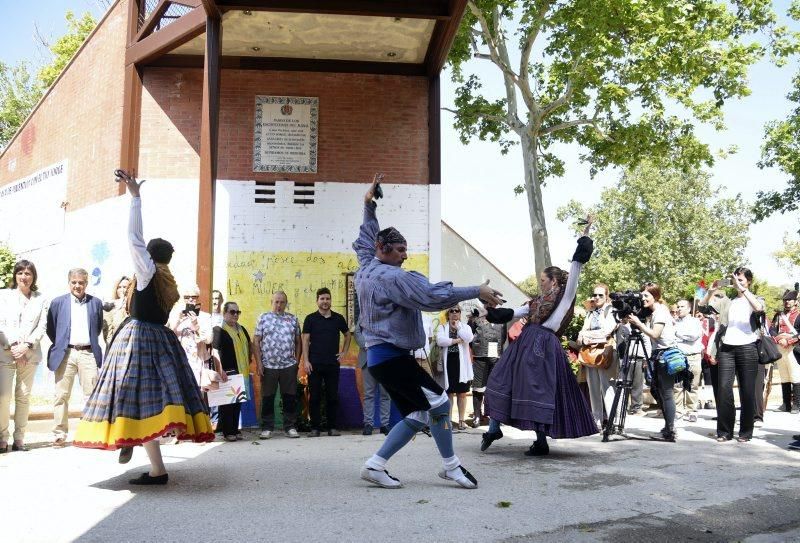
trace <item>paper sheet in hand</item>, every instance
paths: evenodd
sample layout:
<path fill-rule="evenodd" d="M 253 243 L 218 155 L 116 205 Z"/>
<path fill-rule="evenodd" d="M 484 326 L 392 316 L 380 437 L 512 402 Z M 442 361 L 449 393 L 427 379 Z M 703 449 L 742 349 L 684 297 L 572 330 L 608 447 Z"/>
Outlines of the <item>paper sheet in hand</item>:
<path fill-rule="evenodd" d="M 230 404 L 246 402 L 248 399 L 243 377 L 241 374 L 229 375 L 227 382 L 218 382 L 220 388 L 216 389 L 208 390 L 208 403 L 210 407 Z"/>
<path fill-rule="evenodd" d="M 498 358 L 499 356 L 498 342 L 489 342 L 488 347 L 487 353 L 487 357 L 494 358 Z"/>

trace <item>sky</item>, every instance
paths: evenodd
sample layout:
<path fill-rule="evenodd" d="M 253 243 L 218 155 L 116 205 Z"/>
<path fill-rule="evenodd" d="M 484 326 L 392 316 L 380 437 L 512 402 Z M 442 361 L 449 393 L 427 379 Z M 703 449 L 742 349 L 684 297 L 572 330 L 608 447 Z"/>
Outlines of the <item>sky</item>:
<path fill-rule="evenodd" d="M 501 155 L 497 144 L 477 141 L 462 146 L 453 127 L 451 114 L 442 112 L 442 218 L 513 280 L 521 281 L 533 272 L 533 256 L 526 196 L 514 196 L 513 188 L 523 180 L 521 151 L 517 145 L 505 156 Z M 753 201 L 757 190 L 783 189 L 788 178 L 778 170 L 757 168 L 766 121 L 784 118 L 793 107 L 786 98 L 797 64 L 796 58 L 786 66 L 779 69 L 766 60 L 752 68 L 750 74 L 751 96 L 725 104 L 727 130 L 720 132 L 701 127 L 697 134 L 714 149 L 725 149 L 735 144 L 739 152 L 717 162 L 711 171 L 713 184 L 722 188 L 725 195 L 741 194 L 746 201 Z M 40 9 L 31 10 L 31 3 L 14 0 L 0 0 L 0 61 L 10 64 L 26 59 L 37 65 L 47 61 L 47 52 L 37 45 L 35 30 L 51 41 L 65 32 L 64 14 L 69 8 L 78 14 L 90 10 L 99 20 L 109 2 L 105 0 L 39 0 Z M 556 219 L 556 210 L 574 198 L 589 206 L 599 202 L 601 190 L 615 184 L 621 173 L 617 170 L 608 170 L 591 179 L 586 165 L 580 164 L 578 146 L 562 146 L 555 149 L 567 165 L 566 176 L 547 182 L 543 194 L 553 264 L 565 266 L 574 249 L 574 238 L 568 225 Z M 771 254 L 781 248 L 784 231 L 797 235 L 797 213 L 774 216 L 750 227 L 750 240 L 745 256 L 755 275 L 777 285 L 788 285 L 800 279 L 800 270 L 788 271 L 779 266 Z M 488 93 L 502 92 L 500 81 L 489 62 L 477 60 L 470 66 L 481 76 Z M 442 76 L 442 105 L 452 107 L 455 87 L 446 71 Z M 788 0 L 777 0 L 775 10 L 784 15 Z M 800 31 L 800 25 L 793 23 L 793 29 Z"/>

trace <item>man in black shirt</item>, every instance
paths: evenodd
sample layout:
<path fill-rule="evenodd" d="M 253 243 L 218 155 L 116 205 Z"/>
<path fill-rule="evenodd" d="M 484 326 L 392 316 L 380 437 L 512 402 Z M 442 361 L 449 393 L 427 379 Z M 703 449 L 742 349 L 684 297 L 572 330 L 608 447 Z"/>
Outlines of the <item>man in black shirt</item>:
<path fill-rule="evenodd" d="M 349 349 L 351 335 L 345 319 L 341 314 L 331 311 L 331 294 L 329 289 L 323 287 L 317 291 L 318 311 L 308 315 L 305 319 L 302 330 L 302 339 L 304 367 L 308 375 L 308 382 L 310 394 L 310 405 L 311 431 L 308 437 L 318 437 L 320 433 L 320 410 L 323 382 L 325 383 L 326 409 L 329 436 L 340 436 L 339 432 L 336 428 L 336 419 L 338 407 L 338 389 L 340 360 Z M 339 333 L 345 336 L 343 348 L 339 351 Z"/>

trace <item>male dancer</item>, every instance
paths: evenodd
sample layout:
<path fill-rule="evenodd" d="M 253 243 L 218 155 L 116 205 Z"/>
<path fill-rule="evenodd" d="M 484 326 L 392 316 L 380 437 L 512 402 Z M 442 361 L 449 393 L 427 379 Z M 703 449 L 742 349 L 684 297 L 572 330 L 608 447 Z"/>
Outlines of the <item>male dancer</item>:
<path fill-rule="evenodd" d="M 439 477 L 454 481 L 465 488 L 477 488 L 477 481 L 461 464 L 453 449 L 452 434 L 449 422 L 451 409 L 446 393 L 417 363 L 411 352 L 423 346 L 426 340 L 420 311 L 436 311 L 451 307 L 459 302 L 477 297 L 492 305 L 501 304 L 500 293 L 488 287 L 488 281 L 480 286 L 458 288 L 447 282 L 432 284 L 422 274 L 401 270 L 406 257 L 407 241 L 393 226 L 380 231 L 376 213 L 377 204 L 373 199 L 380 178 L 377 174 L 364 199 L 364 217 L 359 236 L 353 245 L 360 266 L 355 278 L 360 310 L 359 320 L 367 347 L 368 371 L 385 389 L 405 418 L 391 429 L 381 448 L 361 468 L 361 478 L 384 488 L 399 488 L 403 485 L 385 470 L 386 462 L 428 424 L 443 460 L 443 469 L 439 471 Z"/>

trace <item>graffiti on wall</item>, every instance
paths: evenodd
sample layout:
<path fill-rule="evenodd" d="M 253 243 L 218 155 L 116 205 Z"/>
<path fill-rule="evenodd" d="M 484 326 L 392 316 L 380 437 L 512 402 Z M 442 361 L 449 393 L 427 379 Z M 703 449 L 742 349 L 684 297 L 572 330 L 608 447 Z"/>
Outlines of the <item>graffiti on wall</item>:
<path fill-rule="evenodd" d="M 228 279 L 226 300 L 237 302 L 242 312 L 240 323 L 250 331 L 254 330 L 257 317 L 262 313 L 270 310 L 270 301 L 272 293 L 280 290 L 286 292 L 288 300 L 287 310 L 297 316 L 301 323 L 307 314 L 317 310 L 316 291 L 323 287 L 330 288 L 332 295 L 332 310 L 347 316 L 347 275 L 355 271 L 359 265 L 353 252 L 283 252 L 231 251 L 228 256 Z M 428 274 L 428 254 L 411 254 L 403 268 Z M 355 342 L 351 342 L 350 352 L 344 363 L 352 366 L 355 362 L 356 352 Z"/>

